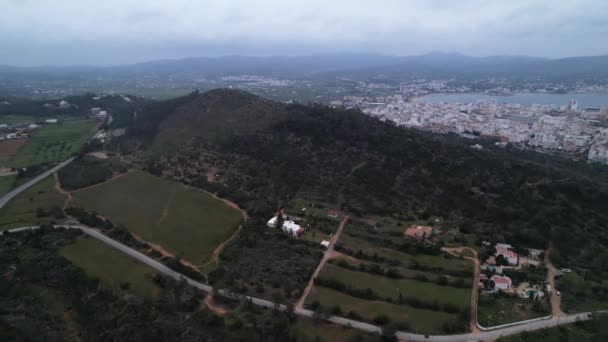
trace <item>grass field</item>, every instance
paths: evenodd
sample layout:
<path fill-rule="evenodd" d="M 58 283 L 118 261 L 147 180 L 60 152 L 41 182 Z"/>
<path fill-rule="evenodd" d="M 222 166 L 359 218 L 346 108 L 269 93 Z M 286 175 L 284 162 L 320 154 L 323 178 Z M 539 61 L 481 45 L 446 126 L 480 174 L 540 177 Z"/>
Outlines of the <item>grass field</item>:
<path fill-rule="evenodd" d="M 0 116 L 0 124 L 4 124 L 11 125 L 25 123 L 33 123 L 42 120 L 40 117 L 21 116 L 11 115 L 2 115 L 4 116 Z"/>
<path fill-rule="evenodd" d="M 77 266 L 85 270 L 88 275 L 98 278 L 106 285 L 115 291 L 119 294 L 133 292 L 143 297 L 152 298 L 156 297 L 158 293 L 158 289 L 151 279 L 155 272 L 150 268 L 134 260 L 128 256 L 106 245 L 99 241 L 87 236 L 81 236 L 72 244 L 65 246 L 60 250 L 60 254 L 68 259 Z M 121 284 L 126 283 L 130 284 L 128 289 L 121 289 Z"/>
<path fill-rule="evenodd" d="M 403 305 L 398 305 L 380 301 L 369 301 L 356 298 L 331 289 L 314 286 L 306 300 L 307 304 L 318 300 L 325 307 L 330 308 L 337 305 L 341 307 L 342 312 L 347 313 L 353 310 L 367 320 L 373 320 L 377 315 L 382 314 L 387 316 L 393 322 L 410 324 L 411 330 L 420 333 L 425 333 L 434 334 L 442 332 L 441 328 L 447 322 L 454 320 L 454 315 L 446 313 L 414 308 Z"/>
<path fill-rule="evenodd" d="M 60 194 L 54 189 L 55 181 L 53 176 L 49 176 L 43 180 L 28 189 L 13 199 L 5 206 L 0 211 L 0 231 L 11 228 L 49 222 L 54 218 L 48 217 L 38 218 L 36 214 L 37 207 L 48 211 L 54 207 L 61 207 L 66 199 L 66 195 Z"/>
<path fill-rule="evenodd" d="M 10 175 L 12 176 L 4 176 L 0 177 L 0 196 L 1 196 L 8 192 L 12 189 L 14 185 L 16 180 L 16 176 L 14 175 Z"/>
<path fill-rule="evenodd" d="M 393 249 L 382 247 L 361 239 L 351 236 L 345 231 L 340 238 L 339 243 L 346 248 L 356 251 L 360 250 L 363 252 L 371 255 L 376 254 L 381 257 L 384 257 L 389 259 L 398 260 L 403 264 L 405 264 L 413 260 L 424 266 L 435 267 L 439 267 L 444 269 L 459 270 L 467 270 L 472 271 L 472 266 L 470 261 L 449 257 L 422 254 L 414 255 L 403 253 Z"/>
<path fill-rule="evenodd" d="M 36 132 L 32 133 L 32 137 L 20 148 L 18 153 L 8 161 L 8 165 L 12 167 L 25 167 L 33 165 L 51 162 L 58 162 L 66 159 L 72 154 L 77 152 L 85 142 L 89 139 L 93 132 L 96 122 L 92 120 L 84 120 L 67 121 L 59 125 L 46 125 Z"/>
<path fill-rule="evenodd" d="M 73 193 L 73 206 L 93 210 L 110 219 L 113 223 L 123 224 L 133 233 L 148 241 L 161 245 L 170 252 L 195 264 L 199 265 L 208 260 L 215 247 L 228 238 L 235 232 L 242 220 L 239 211 L 226 205 L 205 192 L 187 187 L 179 183 L 157 177 L 141 171 L 135 171 L 109 182 Z"/>
<path fill-rule="evenodd" d="M 324 322 L 314 323 L 311 319 L 303 318 L 298 318 L 292 327 L 294 339 L 290 341 L 299 342 L 352 342 L 378 342 L 383 341 L 381 337 L 377 335 L 367 334 L 357 330 Z"/>
<path fill-rule="evenodd" d="M 436 284 L 428 282 L 423 282 L 411 279 L 394 279 L 362 272 L 354 271 L 330 264 L 326 264 L 321 271 L 320 276 L 326 278 L 333 278 L 357 288 L 363 289 L 370 288 L 382 298 L 391 298 L 394 300 L 398 300 L 400 292 L 404 297 L 414 297 L 423 300 L 432 301 L 436 300 L 440 303 L 448 303 L 462 307 L 465 307 L 470 304 L 471 288 L 458 288 L 446 286 L 440 286 Z"/>
<path fill-rule="evenodd" d="M 483 326 L 488 327 L 541 317 L 551 314 L 545 305 L 546 312 L 536 312 L 534 311 L 526 305 L 520 305 L 520 299 L 507 298 L 503 297 L 485 296 L 479 296 L 478 315 L 478 322 Z"/>

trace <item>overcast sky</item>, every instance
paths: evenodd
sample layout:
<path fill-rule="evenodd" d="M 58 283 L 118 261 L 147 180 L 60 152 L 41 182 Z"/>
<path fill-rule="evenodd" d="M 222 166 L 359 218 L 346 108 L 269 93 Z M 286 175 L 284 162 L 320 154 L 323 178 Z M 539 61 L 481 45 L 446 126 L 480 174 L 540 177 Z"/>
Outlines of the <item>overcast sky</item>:
<path fill-rule="evenodd" d="M 608 54 L 608 0 L 602 0 L 157 0 L 0 0 L 0 64 L 25 65 L 98 64 L 106 65 L 137 62 L 166 58 L 227 55 L 294 55 L 348 52 L 408 55 L 437 51 L 458 52 L 479 56 L 494 55 L 523 55 L 553 57 Z"/>

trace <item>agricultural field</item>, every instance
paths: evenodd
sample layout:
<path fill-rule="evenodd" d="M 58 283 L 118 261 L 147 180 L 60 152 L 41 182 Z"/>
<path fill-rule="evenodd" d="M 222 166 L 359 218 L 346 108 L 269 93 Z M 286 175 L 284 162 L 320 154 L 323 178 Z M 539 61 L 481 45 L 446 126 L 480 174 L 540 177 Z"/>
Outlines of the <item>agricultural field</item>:
<path fill-rule="evenodd" d="M 357 330 L 324 322 L 314 322 L 313 320 L 304 318 L 298 318 L 291 328 L 294 338 L 290 341 L 299 342 L 379 342 L 383 339 L 378 335 L 367 334 Z"/>
<path fill-rule="evenodd" d="M 0 141 L 0 166 L 4 166 L 8 164 L 12 158 L 16 155 L 22 146 L 26 143 L 28 139 L 24 138 L 19 139 L 15 139 Z"/>
<path fill-rule="evenodd" d="M 383 313 L 391 322 L 408 325 L 413 330 L 425 333 L 452 333 L 466 331 L 470 311 L 473 270 L 473 265 L 470 261 L 445 254 L 432 244 L 414 241 L 403 236 L 403 227 L 380 230 L 363 222 L 348 222 L 336 246 L 336 252 L 317 277 L 311 294 L 306 301 L 307 306 L 313 308 L 317 305 L 327 309 L 337 305 L 345 313 L 353 309 L 367 321 L 373 320 Z"/>
<path fill-rule="evenodd" d="M 0 116 L 0 124 L 4 124 L 11 125 L 26 123 L 32 123 L 44 120 L 39 117 L 22 116 L 12 115 L 2 115 L 4 116 Z"/>
<path fill-rule="evenodd" d="M 400 295 L 403 297 L 412 297 L 429 300 L 433 302 L 436 301 L 441 304 L 445 303 L 465 308 L 470 302 L 471 288 L 459 288 L 447 286 L 443 286 L 430 282 L 425 282 L 412 279 L 395 279 L 364 272 L 350 270 L 331 264 L 326 264 L 319 276 L 323 278 L 334 278 L 346 284 L 351 284 L 355 287 L 364 289 L 369 288 L 381 298 L 385 299 L 389 298 L 393 301 L 398 301 Z"/>
<path fill-rule="evenodd" d="M 40 224 L 41 223 L 48 223 L 52 221 L 60 221 L 62 217 L 62 213 L 61 208 L 67 199 L 67 195 L 58 193 L 55 189 L 55 180 L 53 176 L 49 176 L 20 194 L 0 209 L 0 230 L 4 230 L 17 227 Z"/>
<path fill-rule="evenodd" d="M 147 241 L 161 246 L 167 251 L 200 267 L 210 258 L 214 249 L 221 243 L 234 234 L 243 219 L 240 212 L 205 192 L 140 171 L 133 171 L 121 175 L 108 182 L 74 192 L 72 205 L 94 211 L 115 223 L 125 225 L 131 232 Z"/>
<path fill-rule="evenodd" d="M 341 315 L 358 319 L 360 317 L 364 320 L 372 322 L 380 316 L 385 316 L 392 322 L 401 325 L 409 330 L 421 333 L 436 334 L 442 333 L 442 328 L 445 324 L 449 324 L 453 319 L 452 315 L 442 312 L 436 312 L 429 310 L 413 308 L 405 305 L 394 304 L 378 300 L 365 300 L 356 298 L 335 290 L 315 286 L 311 291 L 307 299 L 307 303 L 319 302 L 325 308 L 331 309 L 338 306 L 342 313 Z"/>
<path fill-rule="evenodd" d="M 155 298 L 158 294 L 159 288 L 152 282 L 152 277 L 155 273 L 151 268 L 114 249 L 95 239 L 83 235 L 77 238 L 75 242 L 61 248 L 59 253 L 77 266 L 83 269 L 89 275 L 93 277 L 98 278 L 107 286 L 115 291 L 118 295 L 132 292 L 147 298 Z"/>
<path fill-rule="evenodd" d="M 14 167 L 27 167 L 33 165 L 58 162 L 66 159 L 71 155 L 79 151 L 81 147 L 90 137 L 93 133 L 97 122 L 93 120 L 83 119 L 78 120 L 68 121 L 60 124 L 45 125 L 35 132 L 19 150 L 18 153 L 7 162 L 7 166 Z"/>
<path fill-rule="evenodd" d="M 4 176 L 0 177 L 0 196 L 1 196 L 8 192 L 13 188 L 16 181 L 16 176 L 12 175 L 10 176 Z"/>

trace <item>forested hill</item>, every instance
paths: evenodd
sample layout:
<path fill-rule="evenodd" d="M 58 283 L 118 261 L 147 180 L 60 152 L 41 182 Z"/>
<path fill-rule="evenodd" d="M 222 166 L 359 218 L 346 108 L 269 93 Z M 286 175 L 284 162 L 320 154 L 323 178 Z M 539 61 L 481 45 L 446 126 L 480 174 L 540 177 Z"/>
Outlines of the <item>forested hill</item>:
<path fill-rule="evenodd" d="M 487 148 L 481 151 L 468 147 L 475 142 L 450 135 L 436 135 L 398 127 L 364 115 L 354 110 L 347 111 L 318 106 L 289 105 L 273 102 L 238 91 L 216 90 L 156 104 L 143 111 L 131 125 L 125 141 L 147 140 L 145 155 L 155 155 L 149 169 L 230 197 L 246 208 L 254 216 L 267 217 L 282 203 L 296 195 L 314 198 L 356 215 L 383 215 L 405 220 L 443 217 L 446 226 L 456 227 L 481 239 L 510 242 L 527 246 L 545 247 L 551 239 L 557 251 L 553 257 L 558 264 L 583 264 L 596 276 L 608 278 L 608 173 L 605 168 L 573 162 L 536 153 L 494 148 L 490 142 L 483 143 Z M 122 149 L 134 144 L 117 145 Z M 171 146 L 168 152 L 159 146 Z"/>

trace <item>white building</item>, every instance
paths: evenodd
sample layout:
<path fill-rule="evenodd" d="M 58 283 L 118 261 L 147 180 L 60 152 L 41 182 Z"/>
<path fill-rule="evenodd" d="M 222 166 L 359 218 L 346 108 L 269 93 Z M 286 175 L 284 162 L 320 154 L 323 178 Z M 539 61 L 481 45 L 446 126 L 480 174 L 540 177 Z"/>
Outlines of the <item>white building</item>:
<path fill-rule="evenodd" d="M 591 146 L 589 150 L 588 157 L 588 161 L 593 162 L 601 163 L 604 164 L 608 164 L 608 142 L 603 142 L 601 143 L 596 143 Z"/>
<path fill-rule="evenodd" d="M 303 234 L 304 232 L 304 228 L 303 228 L 299 225 L 293 221 L 289 220 L 284 220 L 281 229 L 285 232 L 295 237 L 297 237 Z M 275 216 L 267 222 L 267 226 L 270 228 L 276 228 L 278 218 L 279 217 Z"/>

